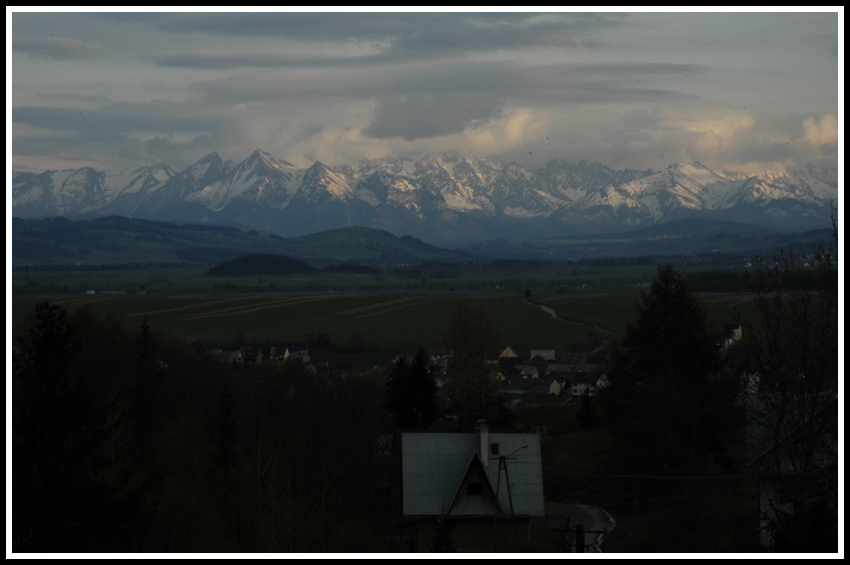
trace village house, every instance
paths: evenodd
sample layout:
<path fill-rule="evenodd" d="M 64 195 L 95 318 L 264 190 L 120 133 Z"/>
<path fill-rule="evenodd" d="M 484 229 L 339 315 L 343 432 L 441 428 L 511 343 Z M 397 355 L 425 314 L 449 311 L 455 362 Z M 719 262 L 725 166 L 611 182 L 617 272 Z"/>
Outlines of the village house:
<path fill-rule="evenodd" d="M 486 422 L 479 421 L 478 433 L 402 433 L 401 438 L 402 482 L 402 520 L 411 528 L 415 551 L 431 551 L 438 530 L 447 531 L 459 551 L 483 552 L 492 550 L 496 545 L 510 538 L 520 543 L 530 537 L 531 518 L 545 516 L 540 441 L 536 434 L 490 433 Z"/>

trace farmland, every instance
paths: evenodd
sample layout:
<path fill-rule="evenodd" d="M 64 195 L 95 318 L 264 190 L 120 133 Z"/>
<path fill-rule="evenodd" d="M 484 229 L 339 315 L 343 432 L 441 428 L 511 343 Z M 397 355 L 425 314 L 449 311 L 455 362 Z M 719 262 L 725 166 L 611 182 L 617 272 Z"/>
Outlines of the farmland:
<path fill-rule="evenodd" d="M 513 290 L 472 292 L 452 291 L 236 292 L 210 290 L 205 292 L 165 292 L 109 294 L 64 294 L 40 293 L 13 295 L 13 322 L 18 328 L 38 302 L 47 300 L 73 312 L 81 308 L 91 308 L 103 317 L 108 313 L 132 327 L 138 326 L 145 316 L 150 325 L 188 342 L 200 341 L 211 346 L 225 347 L 234 343 L 253 344 L 302 341 L 307 334 L 327 333 L 334 346 L 346 347 L 355 335 L 361 336 L 367 350 L 389 354 L 414 351 L 420 347 L 442 348 L 442 333 L 452 309 L 458 300 L 469 300 L 482 305 L 497 323 L 502 342 L 518 351 L 542 348 L 579 350 L 592 348 L 617 339 L 627 323 L 634 318 L 641 291 L 633 288 L 602 290 L 577 290 L 533 294 L 531 299 L 538 304 L 552 307 L 562 319 L 556 319 L 525 299 L 524 294 Z M 728 319 L 727 305 L 734 300 L 750 300 L 747 295 L 705 294 L 704 299 L 709 312 L 719 326 Z"/>

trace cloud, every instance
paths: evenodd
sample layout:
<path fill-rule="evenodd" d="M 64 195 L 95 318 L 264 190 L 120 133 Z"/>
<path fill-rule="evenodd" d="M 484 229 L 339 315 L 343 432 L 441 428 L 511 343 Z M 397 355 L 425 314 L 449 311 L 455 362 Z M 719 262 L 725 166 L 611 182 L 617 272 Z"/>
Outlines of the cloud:
<path fill-rule="evenodd" d="M 562 46 L 585 46 L 599 42 L 591 39 L 594 32 L 624 25 L 632 18 L 628 14 L 605 13 L 420 13 L 264 12 L 243 13 L 91 14 L 90 18 L 132 24 L 147 24 L 158 30 L 179 34 L 213 34 L 246 37 L 282 37 L 312 42 L 339 42 L 354 41 L 363 42 L 390 41 L 397 51 L 411 53 L 424 50 L 451 51 L 476 51 L 535 45 Z"/>
<path fill-rule="evenodd" d="M 34 57 L 57 60 L 73 60 L 97 58 L 103 56 L 102 50 L 96 45 L 80 40 L 53 38 L 13 38 L 13 51 L 20 51 Z"/>
<path fill-rule="evenodd" d="M 528 109 L 520 108 L 513 111 L 497 120 L 493 120 L 484 124 L 471 126 L 463 132 L 463 139 L 467 145 L 467 149 L 479 154 L 493 155 L 510 151 L 531 141 L 543 139 L 549 131 L 549 127 L 544 119 Z"/>
<path fill-rule="evenodd" d="M 284 151 L 284 158 L 297 166 L 307 166 L 318 160 L 331 166 L 346 164 L 359 159 L 380 159 L 395 150 L 393 142 L 365 136 L 360 128 L 325 128 L 308 138 L 298 141 Z"/>
<path fill-rule="evenodd" d="M 737 155 L 738 159 L 744 163 L 756 162 L 765 163 L 769 163 L 784 162 L 791 158 L 795 155 L 795 149 L 788 143 L 775 143 L 771 144 L 743 148 Z"/>
<path fill-rule="evenodd" d="M 299 166 L 306 166 L 317 160 L 331 166 L 347 164 L 360 159 L 378 159 L 393 153 L 406 153 L 417 154 L 450 150 L 481 155 L 494 155 L 516 149 L 531 141 L 543 139 L 549 131 L 546 118 L 528 109 L 513 109 L 498 117 L 485 121 L 475 121 L 461 131 L 445 135 L 418 138 L 413 140 L 376 138 L 368 135 L 361 128 L 325 128 L 278 151 L 289 161 Z"/>
<path fill-rule="evenodd" d="M 403 127 L 393 133 L 391 124 L 385 124 L 383 116 L 391 114 L 398 118 L 400 108 L 411 109 L 416 101 L 430 108 L 432 97 L 451 104 L 441 93 L 462 98 L 459 107 L 480 106 L 494 107 L 493 98 L 512 103 L 516 106 L 589 104 L 646 103 L 656 104 L 664 102 L 696 99 L 696 96 L 654 86 L 658 79 L 677 79 L 703 72 L 705 68 L 699 65 L 608 63 L 581 65 L 530 65 L 515 61 L 492 61 L 454 60 L 439 62 L 421 62 L 402 65 L 377 65 L 366 68 L 343 64 L 332 73 L 321 67 L 287 68 L 251 71 L 193 83 L 187 87 L 194 94 L 227 103 L 299 99 L 312 101 L 333 99 L 377 100 L 378 108 L 376 120 L 368 130 L 378 136 L 401 135 L 416 136 Z M 210 54 L 196 61 L 199 66 L 225 67 L 244 63 L 257 66 L 292 63 L 292 67 L 302 67 L 296 60 L 283 56 L 257 56 L 256 60 L 249 61 L 251 56 Z M 480 97 L 481 102 L 468 102 L 463 96 Z M 354 57 L 359 60 L 369 57 Z"/>
<path fill-rule="evenodd" d="M 275 36 L 276 40 L 315 50 L 315 43 L 324 42 L 322 49 L 342 49 L 343 55 L 299 55 L 268 52 L 202 52 L 159 55 L 153 60 L 161 66 L 213 69 L 270 67 L 363 67 L 457 58 L 470 54 L 526 48 L 598 48 L 602 43 L 592 38 L 594 31 L 623 25 L 625 15 L 563 14 L 251 14 L 236 14 L 222 22 L 217 14 L 207 14 L 202 17 L 192 16 L 150 21 L 162 30 L 257 36 Z"/>
<path fill-rule="evenodd" d="M 351 56 L 347 57 L 333 56 L 306 56 L 284 55 L 273 53 L 200 52 L 161 56 L 154 59 L 159 66 L 204 69 L 263 68 L 309 68 L 367 66 L 379 64 L 383 62 L 372 56 Z"/>
<path fill-rule="evenodd" d="M 838 139 L 838 123 L 836 114 L 827 114 L 817 121 L 813 118 L 805 119 L 802 125 L 802 138 L 815 147 L 819 146 L 836 144 Z"/>
<path fill-rule="evenodd" d="M 743 111 L 724 110 L 705 117 L 672 119 L 665 125 L 673 131 L 675 135 L 687 140 L 690 150 L 699 153 L 713 154 L 729 147 L 735 137 L 754 125 L 755 121 L 750 113 Z"/>
<path fill-rule="evenodd" d="M 415 94 L 399 97 L 383 98 L 378 100 L 374 120 L 363 132 L 368 136 L 385 139 L 399 137 L 409 141 L 420 138 L 438 136 L 462 132 L 474 120 L 485 120 L 499 115 L 501 111 L 501 103 L 496 97 L 474 93 L 453 93 L 441 92 L 430 94 Z"/>
<path fill-rule="evenodd" d="M 118 156 L 123 159 L 133 162 L 141 161 L 151 163 L 165 162 L 173 158 L 174 154 L 181 148 L 171 144 L 167 138 L 158 136 L 147 140 L 129 139 L 119 149 Z"/>
<path fill-rule="evenodd" d="M 203 113 L 192 113 L 191 103 L 184 104 L 161 101 L 153 101 L 148 103 L 138 104 L 121 103 L 104 106 L 100 108 L 74 108 L 25 106 L 13 108 L 12 114 L 13 122 L 26 124 L 51 130 L 70 131 L 84 131 L 108 133 L 144 131 L 187 131 L 202 132 L 210 130 L 210 122 L 217 118 Z"/>

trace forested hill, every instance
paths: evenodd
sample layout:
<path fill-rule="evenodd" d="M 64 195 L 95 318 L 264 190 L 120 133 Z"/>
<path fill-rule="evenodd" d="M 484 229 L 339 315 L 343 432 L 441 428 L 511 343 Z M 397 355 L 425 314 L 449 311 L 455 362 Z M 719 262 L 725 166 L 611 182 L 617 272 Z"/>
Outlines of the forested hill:
<path fill-rule="evenodd" d="M 118 216 L 110 216 L 89 220 L 72 221 L 65 218 L 32 219 L 12 218 L 12 265 L 99 265 L 146 264 L 167 262 L 176 263 L 217 264 L 247 255 L 258 254 L 280 255 L 317 265 L 352 263 L 375 266 L 384 264 L 417 263 L 432 261 L 459 262 L 475 258 L 470 253 L 431 246 L 412 236 L 397 237 L 386 231 L 368 228 L 345 228 L 294 238 L 284 238 L 274 234 L 223 226 L 172 223 L 135 219 Z"/>

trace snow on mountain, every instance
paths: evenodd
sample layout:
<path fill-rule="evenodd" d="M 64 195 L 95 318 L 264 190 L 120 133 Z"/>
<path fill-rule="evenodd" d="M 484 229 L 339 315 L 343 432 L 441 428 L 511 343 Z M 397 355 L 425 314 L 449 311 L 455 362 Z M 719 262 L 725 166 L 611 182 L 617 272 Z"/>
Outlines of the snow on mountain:
<path fill-rule="evenodd" d="M 356 199 L 357 193 L 349 182 L 347 175 L 334 171 L 317 160 L 304 174 L 299 194 L 308 200 L 315 201 L 325 198 L 329 198 L 341 201 Z"/>
<path fill-rule="evenodd" d="M 255 202 L 271 200 L 277 205 L 285 204 L 294 192 L 292 181 L 298 171 L 292 164 L 285 161 L 278 160 L 266 152 L 256 150 L 242 163 L 228 168 L 226 173 L 215 175 L 208 179 L 204 178 L 204 182 L 198 183 L 197 190 L 187 197 L 188 201 L 202 203 L 211 211 L 219 211 L 235 200 L 245 200 Z M 200 174 L 203 169 L 197 166 L 197 171 L 193 176 Z M 206 170 L 204 176 L 210 171 Z"/>
<path fill-rule="evenodd" d="M 246 223 L 282 233 L 300 233 L 315 229 L 359 225 L 449 239 L 503 236 L 504 221 L 552 234 L 571 229 L 618 228 L 710 214 L 735 221 L 817 223 L 838 193 L 838 174 L 835 166 L 818 164 L 791 171 L 769 171 L 747 175 L 716 172 L 699 163 L 674 163 L 662 171 L 615 170 L 598 163 L 555 159 L 534 171 L 519 165 L 452 152 L 400 156 L 360 161 L 333 169 L 317 161 L 304 170 L 258 149 L 238 165 L 212 152 L 178 174 L 162 164 L 105 174 L 89 169 L 13 174 L 13 214 L 34 217 L 116 214 L 172 221 L 206 221 Z"/>
<path fill-rule="evenodd" d="M 115 198 L 122 194 L 130 194 L 140 192 L 152 192 L 156 190 L 177 173 L 164 165 L 158 164 L 134 169 L 125 169 L 117 172 L 104 174 L 104 181 L 105 195 L 110 198 Z"/>

